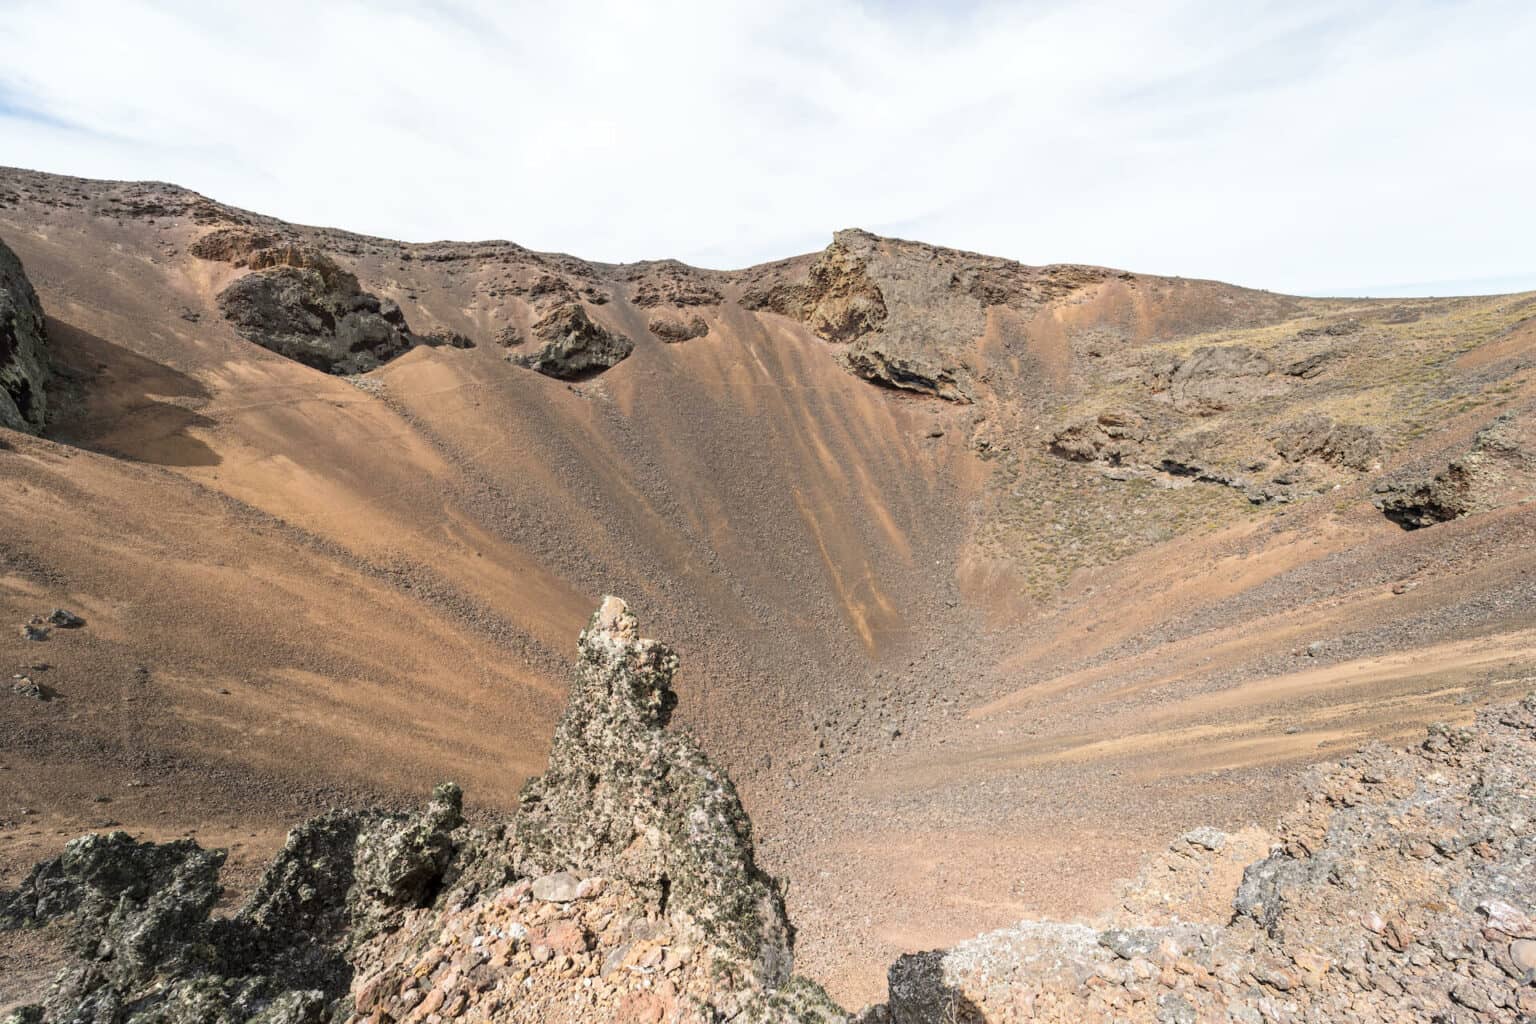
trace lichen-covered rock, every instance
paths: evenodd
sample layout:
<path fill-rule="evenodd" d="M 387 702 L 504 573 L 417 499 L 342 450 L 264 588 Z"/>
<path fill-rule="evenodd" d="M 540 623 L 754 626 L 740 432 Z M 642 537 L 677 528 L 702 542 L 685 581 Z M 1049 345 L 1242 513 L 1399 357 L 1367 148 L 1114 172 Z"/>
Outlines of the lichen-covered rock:
<path fill-rule="evenodd" d="M 567 302 L 552 309 L 532 325 L 532 334 L 541 343 L 536 350 L 513 357 L 513 362 L 554 378 L 565 380 L 583 379 L 612 367 L 630 355 L 633 350 L 633 342 L 628 338 L 610 331 L 592 320 L 581 303 Z"/>
<path fill-rule="evenodd" d="M 653 896 L 670 916 L 721 952 L 722 968 L 773 989 L 789 977 L 792 938 L 777 885 L 755 865 L 749 822 L 728 776 L 712 764 L 690 739 L 664 729 L 676 700 L 670 684 L 679 660 L 666 645 L 639 636 L 638 622 L 621 600 L 608 596 L 580 637 L 568 707 L 554 738 L 547 772 L 525 785 L 515 828 L 521 869 L 537 876 L 560 870 L 618 878 Z"/>
<path fill-rule="evenodd" d="M 362 290 L 356 278 L 323 255 L 301 247 L 277 246 L 252 251 L 248 256 L 252 266 L 261 268 L 234 281 L 216 299 L 223 314 L 248 340 L 301 363 L 331 374 L 347 375 L 367 372 L 409 350 L 417 341 L 398 306 Z"/>
<path fill-rule="evenodd" d="M 35 433 L 43 428 L 47 414 L 46 386 L 50 376 L 44 315 L 34 290 L 14 252 L 0 240 L 0 427 Z"/>
<path fill-rule="evenodd" d="M 137 843 L 125 832 L 85 835 L 68 843 L 59 857 L 37 864 L 17 890 L 0 895 L 0 928 L 34 927 L 68 915 L 76 920 L 70 936 L 78 951 L 87 958 L 110 960 L 114 974 L 132 980 L 141 978 L 173 953 L 185 930 L 205 917 L 222 892 L 216 879 L 226 853 L 204 850 L 188 839 L 165 844 Z"/>

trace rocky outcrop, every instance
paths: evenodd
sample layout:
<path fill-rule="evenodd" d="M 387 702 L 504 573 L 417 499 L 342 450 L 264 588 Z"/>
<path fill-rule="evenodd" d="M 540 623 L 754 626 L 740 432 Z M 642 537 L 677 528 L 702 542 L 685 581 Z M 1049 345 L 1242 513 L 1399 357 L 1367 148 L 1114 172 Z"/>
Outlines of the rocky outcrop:
<path fill-rule="evenodd" d="M 1388 481 L 1377 486 L 1374 504 L 1390 519 L 1406 529 L 1417 529 L 1536 498 L 1536 418 L 1529 409 L 1502 415 L 1477 434 L 1468 452 L 1428 478 Z"/>
<path fill-rule="evenodd" d="M 1044 304 L 1105 279 L 1107 271 L 1069 266 L 1036 268 L 982 255 L 877 236 L 857 229 L 837 231 L 831 244 L 808 265 L 798 262 L 755 270 L 739 300 L 747 309 L 772 311 L 802 321 L 821 339 L 847 347 L 837 356 L 847 370 L 878 385 L 960 403 L 973 402 L 977 393 L 976 355 L 993 307 L 1004 307 L 1027 317 Z"/>
<path fill-rule="evenodd" d="M 860 344 L 852 347 L 841 355 L 840 362 L 855 375 L 878 385 L 898 390 L 924 394 L 962 404 L 969 404 L 973 401 L 970 391 L 958 378 L 956 373 L 929 360 L 914 356 L 892 355 L 877 344 Z"/>
<path fill-rule="evenodd" d="M 202 235 L 189 246 L 189 252 L 198 258 L 211 261 L 226 262 L 238 267 L 250 266 L 254 254 L 280 245 L 281 241 L 276 234 L 257 231 L 243 227 L 221 227 Z"/>
<path fill-rule="evenodd" d="M 664 342 L 675 344 L 705 336 L 710 331 L 707 322 L 698 315 L 689 316 L 686 320 L 678 316 L 659 313 L 652 316 L 647 325 L 648 331 Z"/>
<path fill-rule="evenodd" d="M 822 339 L 837 343 L 848 343 L 879 329 L 888 314 L 880 287 L 868 275 L 869 248 L 866 242 L 874 237 L 858 231 L 841 231 L 810 267 L 805 282 L 778 283 L 766 288 L 751 288 L 743 294 L 742 303 L 748 309 L 776 312 L 804 322 Z"/>
<path fill-rule="evenodd" d="M 162 844 L 136 842 L 124 832 L 85 836 L 70 843 L 61 856 L 37 866 L 17 891 L 0 895 L 0 928 L 32 927 L 65 918 L 78 963 L 61 974 L 31 1019 L 48 1021 L 205 1022 L 316 1022 L 331 1019 L 352 978 L 348 954 L 356 944 L 398 923 L 405 910 L 429 904 L 455 856 L 472 849 L 472 836 L 449 837 L 460 825 L 458 788 L 445 785 L 420 817 L 367 812 L 333 812 L 296 829 L 247 904 L 231 919 L 209 916 L 222 891 L 217 879 L 225 851 L 200 849 L 191 839 Z"/>
<path fill-rule="evenodd" d="M 442 784 L 419 815 L 335 810 L 296 828 L 244 906 L 230 919 L 213 917 L 224 851 L 204 850 L 190 839 L 164 844 L 137 842 L 123 832 L 84 836 L 35 869 L 15 892 L 0 893 L 0 929 L 66 923 L 76 959 L 41 1001 L 10 1019 L 44 1024 L 107 1021 L 123 1024 L 306 1024 L 463 1019 L 547 1024 L 625 1019 L 712 1024 L 724 1019 L 760 1024 L 837 1024 L 847 1017 L 815 984 L 791 976 L 791 935 L 777 885 L 755 866 L 748 822 L 729 780 L 689 739 L 666 730 L 677 658 L 665 645 L 643 638 L 623 601 L 608 597 L 581 636 L 569 707 L 554 740 L 548 773 L 528 783 L 515 823 L 480 831 L 464 824 L 458 786 Z"/>
<path fill-rule="evenodd" d="M 330 374 L 348 375 L 367 372 L 409 350 L 417 341 L 398 306 L 362 290 L 356 277 L 319 252 L 298 246 L 274 246 L 252 250 L 245 259 L 256 270 L 232 282 L 216 297 L 223 315 L 249 340 L 279 354 Z"/>
<path fill-rule="evenodd" d="M 0 240 L 0 426 L 36 434 L 44 425 L 47 414 L 46 386 L 50 376 L 44 315 L 34 290 L 15 254 Z"/>
<path fill-rule="evenodd" d="M 1117 466 L 1140 454 L 1138 446 L 1151 437 L 1145 420 L 1132 410 L 1112 409 L 1100 412 L 1094 416 L 1071 424 L 1055 433 L 1050 440 L 1050 447 L 1053 454 L 1072 461 L 1085 462 L 1101 461 Z"/>
<path fill-rule="evenodd" d="M 516 830 L 521 867 L 531 875 L 566 870 L 620 879 L 654 899 L 682 927 L 718 951 L 721 970 L 771 989 L 788 979 L 791 962 L 791 936 L 778 886 L 754 864 L 750 824 L 729 779 L 687 738 L 664 729 L 676 700 L 670 684 L 678 659 L 666 645 L 640 638 L 637 622 L 622 601 L 608 597 L 581 636 L 567 712 L 557 728 L 546 774 L 529 782 L 522 795 Z"/>
<path fill-rule="evenodd" d="M 616 365 L 633 352 L 633 342 L 628 338 L 610 331 L 591 319 L 583 305 L 569 301 L 552 309 L 532 325 L 533 337 L 541 343 L 535 351 L 513 357 L 512 361 L 550 377 L 565 380 L 579 380 L 592 376 Z"/>
<path fill-rule="evenodd" d="M 816 985 L 790 975 L 790 934 L 776 886 L 754 864 L 749 825 L 728 779 L 687 739 L 664 728 L 675 701 L 670 684 L 678 659 L 665 645 L 641 638 L 636 621 L 622 601 L 607 597 L 580 638 L 568 709 L 556 732 L 547 773 L 528 783 L 507 845 L 518 878 L 510 885 L 481 885 L 476 898 L 449 896 L 440 912 L 421 914 L 358 949 L 353 987 L 355 1020 L 445 1018 L 545 1024 L 618 1020 L 832 1024 L 847 1017 Z"/>
<path fill-rule="evenodd" d="M 1270 854 L 1248 866 L 1218 914 L 1202 915 L 1193 901 L 1175 901 L 1179 919 L 1157 910 L 1166 904 L 1152 887 L 1134 891 L 1114 919 L 1088 923 L 1028 922 L 942 951 L 904 957 L 890 969 L 890 1003 L 865 1013 L 868 1021 L 1159 1021 L 1523 1021 L 1536 1010 L 1536 793 L 1528 783 L 1536 769 L 1536 696 L 1517 704 L 1483 711 L 1473 728 L 1431 727 L 1427 739 L 1409 751 L 1374 745 L 1338 765 L 1314 772 L 1304 802 L 1282 823 Z M 1200 829 L 1186 837 L 1181 855 L 1196 865 L 1224 856 L 1222 834 Z"/>
<path fill-rule="evenodd" d="M 1310 419 L 1282 424 L 1270 438 L 1279 454 L 1292 463 L 1315 459 L 1331 465 L 1362 472 L 1378 468 L 1383 446 L 1375 430 L 1363 425 L 1339 423 L 1326 416 L 1318 416 Z"/>
<path fill-rule="evenodd" d="M 680 264 L 669 264 L 663 272 L 643 277 L 637 282 L 631 302 L 636 306 L 646 310 L 660 306 L 685 307 L 716 305 L 723 301 L 723 295 L 718 289 L 698 277 L 697 272 Z"/>
<path fill-rule="evenodd" d="M 1171 358 L 1150 370 L 1148 382 L 1152 391 L 1171 403 L 1178 412 L 1200 416 L 1207 416 L 1226 411 L 1284 391 L 1285 387 L 1273 377 L 1273 363 L 1264 354 L 1240 345 L 1198 347 L 1187 356 Z"/>

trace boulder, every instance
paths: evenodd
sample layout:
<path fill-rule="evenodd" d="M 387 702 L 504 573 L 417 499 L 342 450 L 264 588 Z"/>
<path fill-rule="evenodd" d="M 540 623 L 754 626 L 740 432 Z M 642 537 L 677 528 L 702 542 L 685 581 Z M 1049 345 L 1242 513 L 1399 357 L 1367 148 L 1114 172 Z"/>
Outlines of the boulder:
<path fill-rule="evenodd" d="M 50 376 L 44 315 L 35 292 L 14 252 L 0 240 L 0 427 L 32 433 L 40 432 L 48 415 L 46 389 Z"/>
<path fill-rule="evenodd" d="M 708 333 L 709 327 L 702 317 L 694 315 L 685 320 L 680 317 L 666 314 L 656 314 L 651 317 L 647 326 L 649 331 L 664 342 L 671 343 L 678 343 L 704 336 Z"/>
<path fill-rule="evenodd" d="M 355 276 L 311 250 L 291 246 L 264 249 L 252 254 L 253 264 L 263 267 L 232 282 L 216 299 L 223 314 L 249 340 L 279 354 L 330 374 L 346 375 L 367 372 L 409 350 L 417 341 L 398 306 L 362 290 Z"/>
<path fill-rule="evenodd" d="M 613 333 L 591 319 L 583 305 L 569 301 L 554 308 L 532 325 L 532 335 L 541 343 L 535 351 L 512 357 L 512 361 L 550 377 L 565 380 L 580 380 L 610 368 L 629 356 L 633 350 L 633 343 L 629 338 Z"/>

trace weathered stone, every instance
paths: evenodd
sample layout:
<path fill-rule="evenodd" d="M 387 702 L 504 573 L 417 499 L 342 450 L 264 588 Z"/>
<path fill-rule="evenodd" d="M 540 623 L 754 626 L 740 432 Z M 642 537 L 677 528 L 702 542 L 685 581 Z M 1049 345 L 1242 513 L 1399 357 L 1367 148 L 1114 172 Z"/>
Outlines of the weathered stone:
<path fill-rule="evenodd" d="M 1416 480 L 1392 480 L 1378 484 L 1373 502 L 1385 515 L 1405 529 L 1418 529 L 1536 498 L 1536 420 L 1528 408 L 1521 412 L 1503 414 L 1477 434 L 1469 451 L 1429 477 Z"/>
<path fill-rule="evenodd" d="M 577 876 L 568 872 L 558 872 L 536 878 L 532 884 L 532 894 L 535 899 L 548 902 L 569 902 L 578 898 L 578 891 L 581 881 Z"/>
<path fill-rule="evenodd" d="M 50 378 L 47 335 L 43 310 L 18 257 L 0 240 L 0 427 L 32 433 L 40 432 L 47 418 L 48 404 L 46 388 Z"/>
<path fill-rule="evenodd" d="M 647 327 L 651 333 L 665 342 L 678 343 L 705 336 L 709 330 L 708 324 L 702 317 L 694 315 L 685 320 L 679 317 L 665 314 L 656 314 L 650 318 Z"/>
<path fill-rule="evenodd" d="M 580 303 L 570 302 L 554 308 L 533 324 L 533 336 L 542 343 L 536 350 L 512 358 L 513 362 L 554 378 L 565 380 L 583 379 L 616 365 L 633 352 L 633 342 L 628 338 L 610 331 L 594 321 Z"/>
<path fill-rule="evenodd" d="M 640 637 L 637 621 L 620 599 L 607 597 L 580 637 L 568 708 L 556 731 L 547 772 L 525 785 L 515 829 L 522 869 L 537 876 L 563 870 L 620 879 L 654 895 L 678 921 L 767 988 L 781 984 L 790 974 L 790 935 L 778 887 L 754 862 L 748 821 L 730 781 L 689 739 L 664 729 L 676 700 L 670 684 L 679 660 L 666 645 Z"/>
<path fill-rule="evenodd" d="M 263 268 L 235 280 L 217 296 L 223 314 L 248 340 L 296 361 L 328 373 L 347 375 L 367 372 L 409 350 L 417 342 L 397 305 L 362 290 L 354 276 L 320 253 L 292 246 L 261 250 L 251 255 L 252 265 Z"/>
<path fill-rule="evenodd" d="M 67 629 L 75 629 L 83 627 L 86 623 L 82 617 L 66 609 L 56 608 L 50 614 L 47 620 L 51 625 Z"/>

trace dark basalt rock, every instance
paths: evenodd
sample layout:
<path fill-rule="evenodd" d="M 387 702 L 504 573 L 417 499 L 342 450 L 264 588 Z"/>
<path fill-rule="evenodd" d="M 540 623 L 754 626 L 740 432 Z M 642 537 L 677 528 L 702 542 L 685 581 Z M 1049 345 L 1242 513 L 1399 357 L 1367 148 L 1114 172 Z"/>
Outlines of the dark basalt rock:
<path fill-rule="evenodd" d="M 512 361 L 550 377 L 565 380 L 577 380 L 589 377 L 610 368 L 629 356 L 633 350 L 633 342 L 628 338 L 611 332 L 592 320 L 580 303 L 571 302 L 557 306 L 532 325 L 532 334 L 541 343 L 535 351 L 514 357 Z"/>
<path fill-rule="evenodd" d="M 51 1022 L 100 1021 L 166 1024 L 170 1022 L 316 1022 L 328 1019 L 352 980 L 347 952 L 412 908 L 429 905 L 439 894 L 455 858 L 478 850 L 472 833 L 459 833 L 461 796 L 457 785 L 439 785 L 426 811 L 418 816 L 365 812 L 331 812 L 296 828 L 243 909 L 227 921 L 209 917 L 221 891 L 217 877 L 226 855 L 186 839 L 164 844 L 137 842 L 124 832 L 85 836 L 71 842 L 60 857 L 39 864 L 15 892 L 0 893 L 0 929 L 27 928 L 65 917 L 79 964 L 60 977 L 43 1003 L 21 1019 Z"/>
<path fill-rule="evenodd" d="M 398 306 L 362 290 L 355 276 L 343 270 L 322 255 L 294 247 L 274 247 L 250 254 L 250 265 L 262 268 L 236 280 L 217 296 L 221 311 L 249 341 L 326 373 L 343 375 L 367 372 L 404 353 L 417 343 Z"/>
<path fill-rule="evenodd" d="M 14 252 L 0 240 L 0 426 L 35 434 L 42 429 L 47 415 L 46 387 L 50 376 L 44 315 L 35 292 Z"/>

